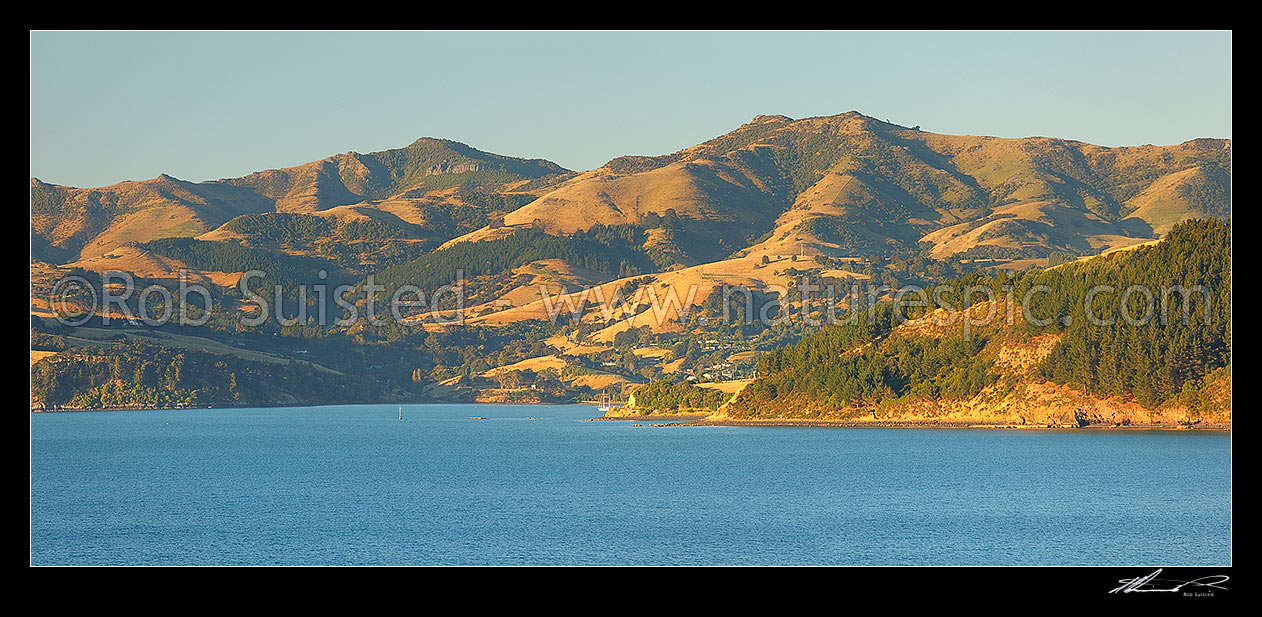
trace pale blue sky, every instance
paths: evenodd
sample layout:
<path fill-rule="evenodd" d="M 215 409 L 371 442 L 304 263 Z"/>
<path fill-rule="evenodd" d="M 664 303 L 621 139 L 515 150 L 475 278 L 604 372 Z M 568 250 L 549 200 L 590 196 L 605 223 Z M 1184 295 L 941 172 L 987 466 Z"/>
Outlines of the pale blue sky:
<path fill-rule="evenodd" d="M 1172 144 L 1198 137 L 1231 137 L 1231 32 L 1140 33 L 626 32 L 399 32 L 283 32 L 111 33 L 33 32 L 31 36 L 31 175 L 60 185 L 97 186 L 167 174 L 194 181 L 240 176 L 256 170 L 295 165 L 345 151 L 367 152 L 403 146 L 422 136 L 446 137 L 501 155 L 547 158 L 572 169 L 592 169 L 619 154 L 665 154 L 729 131 L 758 114 L 784 114 L 795 118 L 855 111 L 933 132 L 1017 137 L 1035 135 L 1065 137 L 1103 145 Z"/>

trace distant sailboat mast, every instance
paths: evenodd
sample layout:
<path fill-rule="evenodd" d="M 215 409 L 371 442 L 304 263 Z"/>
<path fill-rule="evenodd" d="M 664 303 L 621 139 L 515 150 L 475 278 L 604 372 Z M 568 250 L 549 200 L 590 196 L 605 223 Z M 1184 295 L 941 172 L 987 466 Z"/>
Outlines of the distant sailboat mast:
<path fill-rule="evenodd" d="M 399 408 L 399 413 L 398 420 L 402 421 L 403 419 L 401 405 Z"/>
<path fill-rule="evenodd" d="M 602 392 L 602 396 L 598 403 L 597 410 L 606 413 L 618 408 L 617 405 L 611 401 L 607 392 Z"/>

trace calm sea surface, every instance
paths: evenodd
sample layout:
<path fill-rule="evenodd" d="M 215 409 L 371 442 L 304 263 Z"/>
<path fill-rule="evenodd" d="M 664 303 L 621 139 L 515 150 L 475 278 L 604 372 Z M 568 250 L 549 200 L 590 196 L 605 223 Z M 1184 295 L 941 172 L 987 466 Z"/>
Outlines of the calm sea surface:
<path fill-rule="evenodd" d="M 1227 565 L 1231 563 L 1231 452 L 1228 434 L 1200 432 L 1059 432 L 972 430 L 690 427 L 637 427 L 628 422 L 581 422 L 598 412 L 581 406 L 408 405 L 400 423 L 395 405 L 334 407 L 31 414 L 31 561 L 35 564 L 820 564 L 879 565 L 920 564 Z"/>

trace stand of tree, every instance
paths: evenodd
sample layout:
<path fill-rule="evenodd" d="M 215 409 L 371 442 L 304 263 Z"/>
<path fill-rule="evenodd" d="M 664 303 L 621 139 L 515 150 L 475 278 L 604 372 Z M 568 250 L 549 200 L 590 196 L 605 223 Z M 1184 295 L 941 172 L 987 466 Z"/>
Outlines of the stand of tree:
<path fill-rule="evenodd" d="M 1049 286 L 1055 293 L 1042 295 L 1035 311 L 1046 317 L 1067 315 L 1070 325 L 1063 327 L 1064 337 L 1039 367 L 1040 374 L 1052 381 L 1077 385 L 1095 394 L 1129 396 L 1145 406 L 1157 406 L 1185 390 L 1197 389 L 1206 375 L 1231 363 L 1231 264 L 1229 224 L 1216 218 L 1181 222 L 1157 245 L 1078 264 L 1069 264 L 1035 275 L 1033 283 Z M 1090 305 L 1091 315 L 1087 316 L 1087 295 L 1094 290 Z"/>
<path fill-rule="evenodd" d="M 674 383 L 667 381 L 655 381 L 639 388 L 634 392 L 636 409 L 641 409 L 647 412 L 656 411 L 680 411 L 705 409 L 716 410 L 730 398 L 730 394 L 714 389 L 699 387 L 687 382 Z"/>
<path fill-rule="evenodd" d="M 542 259 L 561 259 L 573 265 L 617 276 L 629 276 L 654 270 L 653 263 L 643 251 L 643 230 L 633 225 L 611 226 L 598 225 L 568 236 L 555 236 L 533 229 L 518 229 L 506 237 L 482 242 L 466 242 L 432 252 L 412 261 L 386 269 L 376 275 L 375 283 L 387 287 L 387 294 L 404 285 L 414 285 L 422 289 L 432 290 L 453 283 L 460 272 L 466 280 L 480 275 L 496 273 Z"/>
<path fill-rule="evenodd" d="M 963 290 L 986 288 L 998 299 L 1029 297 L 1030 320 L 1023 319 L 1019 305 L 1011 333 L 992 328 L 940 337 L 899 334 L 887 337 L 903 319 L 924 315 L 932 306 L 897 312 L 895 303 L 882 303 L 849 324 L 829 326 L 793 345 L 763 355 L 758 366 L 760 378 L 748 386 L 734 403 L 735 409 L 752 415 L 775 415 L 806 410 L 865 408 L 904 398 L 968 398 L 999 379 L 983 349 L 998 335 L 1030 336 L 1053 331 L 1063 337 L 1036 369 L 1041 378 L 1078 387 L 1097 395 L 1127 397 L 1151 409 L 1200 387 L 1208 375 L 1230 365 L 1231 313 L 1230 226 L 1219 218 L 1183 221 L 1156 245 L 1018 275 L 973 273 L 929 292 L 957 309 L 965 305 Z"/>

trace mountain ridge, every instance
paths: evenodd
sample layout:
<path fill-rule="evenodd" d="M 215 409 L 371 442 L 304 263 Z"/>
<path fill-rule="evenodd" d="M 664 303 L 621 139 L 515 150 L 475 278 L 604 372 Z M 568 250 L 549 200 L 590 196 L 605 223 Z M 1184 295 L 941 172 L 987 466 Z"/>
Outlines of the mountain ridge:
<path fill-rule="evenodd" d="M 1017 269 L 1149 243 L 1176 222 L 1189 218 L 1230 216 L 1230 140 L 1198 139 L 1171 146 L 1106 147 L 1052 137 L 1007 138 L 945 135 L 902 126 L 853 111 L 799 119 L 761 114 L 731 132 L 665 155 L 616 157 L 597 169 L 574 173 L 548 161 L 490 154 L 452 140 L 421 138 L 404 147 L 365 155 L 347 152 L 297 166 L 204 183 L 191 183 L 167 176 L 95 189 L 64 189 L 32 179 L 32 258 L 96 270 L 137 260 L 138 251 L 124 246 L 170 237 L 195 237 L 204 241 L 242 243 L 264 250 L 351 259 L 359 275 L 463 243 L 497 241 L 502 245 L 522 230 L 564 237 L 595 228 L 638 229 L 640 251 L 654 259 L 656 271 L 622 273 L 609 283 L 612 289 L 644 273 L 661 286 L 692 286 L 703 300 L 721 280 L 754 285 L 790 285 L 789 269 L 763 266 L 791 258 L 816 261 L 834 276 L 859 280 L 888 277 L 864 263 L 919 253 L 931 260 Z M 266 229 L 278 215 L 318 217 L 333 222 L 302 224 L 308 230 L 351 225 L 359 231 L 278 241 L 241 234 L 247 229 Z M 539 319 L 543 302 L 521 304 L 526 295 L 504 287 L 505 296 L 482 307 L 478 318 L 493 324 L 520 318 Z M 602 340 L 641 323 L 629 318 L 597 334 Z M 80 207 L 72 216 L 56 216 L 69 204 Z M 141 261 L 146 269 L 163 272 L 166 265 Z M 357 241 L 369 227 L 377 241 Z"/>
<path fill-rule="evenodd" d="M 66 187 L 31 178 L 32 231 L 40 243 L 54 247 L 62 258 L 97 256 L 127 242 L 209 232 L 236 216 L 272 212 L 316 212 L 382 198 L 421 187 L 447 188 L 451 184 L 496 185 L 569 173 L 567 169 L 543 159 L 520 159 L 484 152 L 455 141 L 428 137 L 417 139 L 406 147 L 364 154 L 348 152 L 291 167 L 263 170 L 239 177 L 197 182 L 181 180 L 164 173 L 150 180 L 126 181 L 98 188 Z M 166 219 L 158 226 L 151 216 L 130 220 L 124 217 L 154 208 Z M 147 237 L 135 227 L 156 227 Z"/>
<path fill-rule="evenodd" d="M 1230 140 L 1200 138 L 1169 146 L 1102 147 L 1075 140 L 1043 137 L 1006 138 L 928 133 L 853 112 L 799 119 L 762 114 L 733 131 L 666 155 L 615 157 L 593 171 L 573 172 L 544 159 L 518 158 L 484 152 L 452 140 L 423 137 L 404 147 L 365 154 L 350 151 L 292 167 L 264 170 L 238 177 L 195 183 L 162 174 L 151 180 L 129 181 L 98 188 L 63 187 L 32 179 L 33 225 L 47 243 L 72 252 L 78 239 L 113 223 L 107 212 L 85 217 L 71 233 L 40 222 L 43 213 L 56 210 L 55 202 L 102 200 L 127 209 L 163 199 L 197 212 L 174 216 L 188 225 L 168 232 L 208 231 L 227 215 L 275 212 L 319 212 L 424 188 L 444 188 L 463 182 L 482 185 L 568 174 L 559 194 L 540 193 L 541 201 L 507 213 L 507 224 L 540 223 L 552 233 L 569 233 L 593 224 L 632 224 L 645 213 L 661 214 L 670 209 L 701 220 L 726 220 L 764 225 L 792 207 L 810 209 L 811 203 L 795 204 L 804 192 L 833 173 L 857 182 L 841 201 L 859 230 L 876 239 L 908 240 L 881 231 L 890 224 L 913 224 L 922 238 L 940 229 L 944 211 L 983 210 L 1048 202 L 1035 213 L 1017 213 L 1012 233 L 1036 236 L 1049 234 L 1033 222 L 1056 218 L 1057 205 L 1080 211 L 1105 236 L 1150 235 L 1178 220 L 1189 208 L 1169 205 L 1180 200 L 1172 192 L 1197 190 L 1166 176 L 1203 166 L 1193 184 L 1208 184 L 1218 200 L 1204 215 L 1222 216 L 1229 208 Z M 1114 247 L 1116 242 L 1077 244 L 1063 237 L 1044 242 L 1049 248 L 1082 254 Z M 174 182 L 194 199 L 162 194 L 161 187 Z M 222 203 L 220 213 L 201 213 L 198 206 Z M 235 198 L 219 188 L 227 186 L 247 189 Z M 1127 201 L 1156 187 L 1157 193 L 1132 204 Z M 1154 172 L 1129 179 L 1136 167 L 1148 167 Z M 720 202 L 722 209 L 748 210 L 728 213 L 705 205 Z M 466 239 L 495 236 L 488 229 Z M 159 195 L 129 195 L 150 189 Z M 864 219 L 875 210 L 880 221 Z M 63 193 L 57 201 L 46 194 Z M 1171 186 L 1156 185 L 1164 177 Z"/>
<path fill-rule="evenodd" d="M 402 148 L 367 154 L 347 152 L 297 166 L 197 184 L 166 175 L 93 189 L 62 188 L 31 178 L 32 315 L 48 321 L 56 307 L 44 291 L 68 272 L 92 279 L 117 269 L 170 286 L 185 275 L 212 288 L 220 311 L 211 325 L 186 344 L 211 349 L 242 339 L 258 351 L 358 374 L 369 370 L 392 395 L 497 400 L 580 400 L 606 387 L 628 388 L 645 380 L 739 379 L 752 373 L 758 355 L 796 341 L 807 333 L 806 323 L 729 325 L 718 314 L 729 290 L 751 290 L 765 307 L 789 314 L 805 306 L 801 280 L 847 290 L 865 284 L 875 290 L 932 284 L 973 273 L 1022 272 L 1150 244 L 1186 219 L 1231 217 L 1231 140 L 1199 139 L 1176 145 L 1111 148 L 1051 137 L 1003 138 L 936 134 L 851 112 L 800 119 L 767 114 L 701 143 L 664 155 L 616 157 L 593 171 L 570 171 L 547 161 L 490 154 L 451 140 L 421 138 Z M 267 270 L 271 279 L 254 285 L 270 297 L 276 283 L 293 292 L 303 285 L 386 284 L 386 295 L 416 285 L 431 299 L 440 287 L 461 280 L 463 326 L 448 327 L 421 313 L 386 326 L 361 323 L 242 326 L 234 318 L 255 308 L 238 282 L 246 269 Z M 52 326 L 43 351 L 70 351 L 114 335 L 104 330 L 86 338 Z M 141 331 L 133 335 L 162 343 L 163 337 Z M 558 319 L 559 305 L 579 307 Z M 838 309 L 857 310 L 848 299 Z"/>

